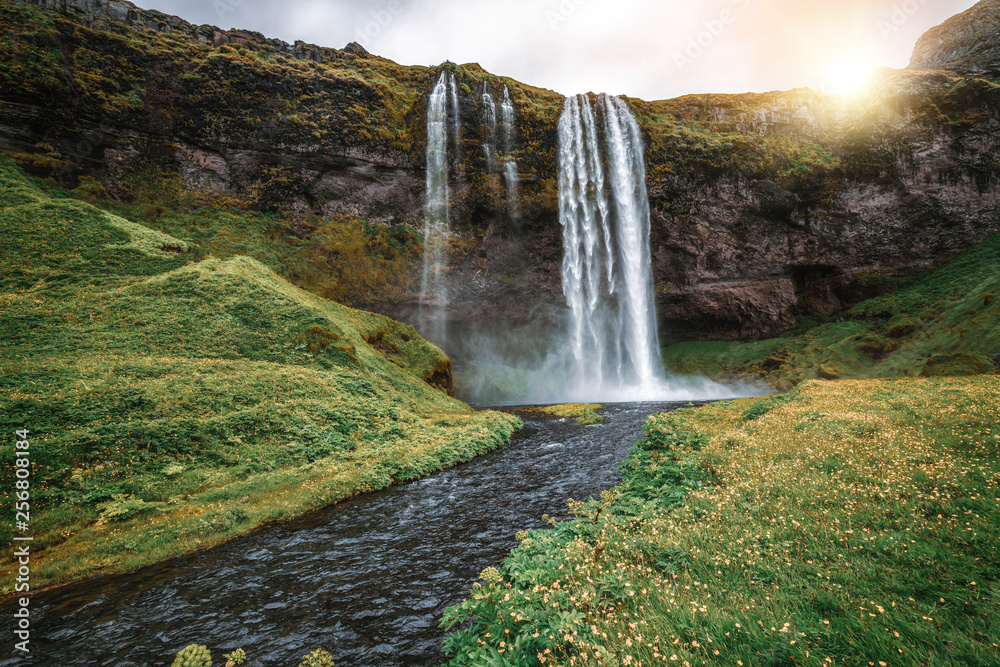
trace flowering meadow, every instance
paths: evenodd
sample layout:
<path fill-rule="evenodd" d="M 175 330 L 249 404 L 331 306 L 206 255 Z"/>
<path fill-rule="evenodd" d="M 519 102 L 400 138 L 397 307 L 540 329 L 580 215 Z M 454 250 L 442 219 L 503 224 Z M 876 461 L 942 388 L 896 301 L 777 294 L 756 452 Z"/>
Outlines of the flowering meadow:
<path fill-rule="evenodd" d="M 586 502 L 570 501 L 575 517 L 544 530 L 519 533 L 520 545 L 501 566 L 485 570 L 468 600 L 448 611 L 444 623 L 454 631 L 446 644 L 453 665 L 879 665 L 1000 665 L 999 488 L 1000 377 L 941 379 L 809 381 L 783 396 L 725 402 L 649 417 L 644 438 L 622 466 L 622 484 Z"/>

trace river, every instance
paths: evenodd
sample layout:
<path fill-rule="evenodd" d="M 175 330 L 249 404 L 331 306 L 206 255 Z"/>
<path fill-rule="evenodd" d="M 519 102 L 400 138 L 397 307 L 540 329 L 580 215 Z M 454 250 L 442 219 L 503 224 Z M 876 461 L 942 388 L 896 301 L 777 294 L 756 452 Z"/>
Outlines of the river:
<path fill-rule="evenodd" d="M 564 516 L 567 498 L 584 499 L 618 483 L 617 466 L 641 434 L 641 427 L 649 413 L 677 409 L 678 403 L 609 404 L 603 424 L 583 427 L 571 420 L 520 412 L 526 426 L 510 443 L 485 456 L 416 481 L 358 497 L 289 522 L 268 526 L 208 551 L 124 575 L 100 577 L 37 595 L 32 602 L 31 653 L 27 656 L 6 654 L 0 665 L 92 665 L 124 667 L 170 665 L 176 652 L 190 643 L 208 644 L 218 665 L 223 653 L 242 647 L 249 656 L 248 666 L 295 667 L 305 652 L 322 646 L 332 654 L 338 667 L 388 667 L 398 665 L 438 665 L 446 659 L 439 648 L 446 635 L 437 625 L 445 609 L 466 597 L 482 568 L 498 565 L 515 545 L 515 531 L 543 527 L 542 515 Z"/>

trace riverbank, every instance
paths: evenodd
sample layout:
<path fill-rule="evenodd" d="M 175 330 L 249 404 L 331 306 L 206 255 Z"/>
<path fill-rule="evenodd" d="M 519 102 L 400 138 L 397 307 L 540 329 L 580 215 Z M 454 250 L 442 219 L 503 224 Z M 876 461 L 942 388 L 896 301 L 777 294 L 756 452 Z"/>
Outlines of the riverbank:
<path fill-rule="evenodd" d="M 451 396 L 450 360 L 409 326 L 328 301 L 292 286 L 261 263 L 247 257 L 217 258 L 191 238 L 177 238 L 124 219 L 26 177 L 8 158 L 0 158 L 0 413 L 0 452 L 10 464 L 0 470 L 0 498 L 13 508 L 15 430 L 27 429 L 30 443 L 28 511 L 17 536 L 31 536 L 31 590 L 92 576 L 124 572 L 220 543 L 269 522 L 283 520 L 351 496 L 415 478 L 488 452 L 507 441 L 520 422 L 514 415 L 475 411 Z M 0 524 L 0 540 L 12 541 L 15 525 Z M 0 586 L 0 597 L 12 595 L 13 575 Z M 11 553 L 0 558 L 0 567 L 13 572 Z"/>
<path fill-rule="evenodd" d="M 510 664 L 640 665 L 645 664 L 997 664 L 1000 641 L 1000 507 L 999 502 L 1000 378 L 809 381 L 785 396 L 724 402 L 649 418 L 646 435 L 623 465 L 623 484 L 586 503 L 571 503 L 577 518 L 518 535 L 522 543 L 498 569 L 488 568 L 468 599 L 445 615 L 450 628 L 471 620 L 470 628 L 452 633 L 447 645 L 453 665 Z"/>

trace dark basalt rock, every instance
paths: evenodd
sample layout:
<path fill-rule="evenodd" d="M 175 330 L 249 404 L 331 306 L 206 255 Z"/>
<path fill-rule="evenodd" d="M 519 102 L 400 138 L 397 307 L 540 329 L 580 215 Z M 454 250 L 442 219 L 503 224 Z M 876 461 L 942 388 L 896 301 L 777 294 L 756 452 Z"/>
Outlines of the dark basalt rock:
<path fill-rule="evenodd" d="M 756 194 L 757 209 L 761 215 L 778 220 L 789 220 L 798 206 L 800 199 L 793 193 L 784 189 L 774 182 L 764 181 L 753 184 L 753 189 Z"/>

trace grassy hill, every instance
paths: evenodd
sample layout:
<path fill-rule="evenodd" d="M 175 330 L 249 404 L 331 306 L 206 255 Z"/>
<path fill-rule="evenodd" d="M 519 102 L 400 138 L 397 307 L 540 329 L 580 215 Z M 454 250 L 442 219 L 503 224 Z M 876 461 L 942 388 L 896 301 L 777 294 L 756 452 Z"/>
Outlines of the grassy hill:
<path fill-rule="evenodd" d="M 749 342 L 686 342 L 664 348 L 664 361 L 668 371 L 680 374 L 703 374 L 716 379 L 761 378 L 782 391 L 808 379 L 903 377 L 947 375 L 972 375 L 994 372 L 993 355 L 1000 352 L 1000 234 L 933 269 L 900 282 L 896 291 L 821 318 L 808 318 L 793 330 L 776 339 Z"/>
<path fill-rule="evenodd" d="M 290 285 L 257 260 L 239 256 L 219 260 L 194 243 L 153 230 L 31 181 L 7 158 L 0 158 L 0 430 L 0 452 L 11 462 L 18 428 L 31 430 L 32 587 L 64 582 L 97 572 L 119 572 L 216 543 L 266 522 L 294 515 L 354 494 L 409 479 L 488 451 L 507 439 L 518 420 L 499 413 L 475 412 L 449 395 L 450 360 L 409 326 L 327 301 Z M 14 467 L 2 468 L 4 503 L 13 506 Z M 12 538 L 10 523 L 0 528 L 0 540 Z"/>

